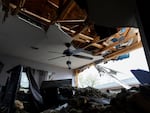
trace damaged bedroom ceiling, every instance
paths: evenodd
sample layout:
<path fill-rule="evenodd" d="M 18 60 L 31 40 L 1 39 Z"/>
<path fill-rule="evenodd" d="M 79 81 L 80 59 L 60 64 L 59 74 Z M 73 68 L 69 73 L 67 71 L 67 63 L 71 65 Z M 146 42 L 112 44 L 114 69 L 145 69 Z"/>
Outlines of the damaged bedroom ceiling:
<path fill-rule="evenodd" d="M 78 53 L 82 52 L 83 55 L 91 56 L 94 59 L 90 61 L 88 60 L 80 59 L 78 63 L 76 58 L 70 59 L 72 63 L 77 62 L 76 65 L 72 64 L 72 68 L 76 68 L 94 62 L 108 61 L 112 59 L 116 59 L 119 56 L 141 47 L 142 47 L 142 44 L 139 32 L 136 24 L 135 13 L 136 13 L 135 8 L 135 1 L 125 0 L 127 1 L 112 0 L 114 1 L 104 0 L 101 1 L 97 0 L 93 1 L 89 0 L 31 0 L 6 0 L 2 2 L 2 10 L 4 13 L 3 19 L 3 23 L 7 23 L 7 19 L 9 19 L 9 15 L 16 16 L 25 21 L 33 25 L 38 27 L 48 34 L 53 33 L 56 28 L 67 34 L 63 37 L 67 36 L 70 39 L 64 39 L 62 46 L 58 45 L 59 41 L 58 39 L 55 46 L 54 43 L 55 38 L 50 37 L 50 34 L 46 43 L 52 44 L 51 51 L 50 49 L 46 50 L 50 52 L 53 51 L 51 54 L 55 52 L 62 52 L 67 49 L 64 45 L 65 40 L 70 42 L 74 49 L 80 50 Z M 56 65 L 57 64 L 62 67 L 66 67 L 67 58 L 62 59 L 64 54 L 59 56 L 59 54 L 54 56 L 49 54 L 49 58 L 45 58 L 44 63 L 52 63 L 46 59 L 54 59 L 52 62 Z M 39 49 L 39 46 L 32 45 L 32 49 Z M 33 60 L 33 56 L 31 55 L 32 58 L 27 58 Z M 51 32 L 50 29 L 54 29 Z M 42 59 L 38 59 L 41 61 L 42 63 Z M 59 63 L 62 62 L 62 64 Z"/>

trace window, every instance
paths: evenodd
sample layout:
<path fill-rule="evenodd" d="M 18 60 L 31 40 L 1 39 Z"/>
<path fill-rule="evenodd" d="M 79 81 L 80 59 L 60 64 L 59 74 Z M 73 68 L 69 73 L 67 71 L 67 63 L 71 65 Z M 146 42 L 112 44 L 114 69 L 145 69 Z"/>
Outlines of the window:
<path fill-rule="evenodd" d="M 96 69 L 95 66 L 92 66 L 80 73 L 79 72 L 78 79 L 78 83 L 79 87 L 88 87 L 86 86 L 94 87 L 99 89 L 103 89 L 119 87 L 122 86 L 126 88 L 131 88 L 127 86 L 137 85 L 140 84 L 139 82 L 131 72 L 132 69 L 141 69 L 149 71 L 147 63 L 144 52 L 143 48 L 140 48 L 131 52 L 130 53 L 130 57 L 126 59 L 117 61 L 109 61 L 109 62 L 105 64 L 106 63 L 101 63 L 96 66 L 101 65 L 100 66 L 99 70 Z M 99 72 L 101 73 L 98 73 Z"/>
<path fill-rule="evenodd" d="M 29 90 L 29 81 L 27 77 L 26 72 L 22 72 L 21 77 L 20 86 L 20 90 L 26 91 L 25 92 Z"/>

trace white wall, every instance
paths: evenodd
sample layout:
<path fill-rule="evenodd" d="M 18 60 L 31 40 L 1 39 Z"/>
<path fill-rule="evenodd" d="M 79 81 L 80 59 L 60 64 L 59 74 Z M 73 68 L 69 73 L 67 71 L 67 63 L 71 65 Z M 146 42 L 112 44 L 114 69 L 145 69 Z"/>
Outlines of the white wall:
<path fill-rule="evenodd" d="M 71 72 L 70 70 L 58 67 L 46 64 L 39 63 L 32 61 L 27 60 L 18 58 L 16 57 L 12 57 L 4 55 L 0 55 L 0 60 L 3 64 L 4 62 L 4 68 L 3 68 L 1 73 L 0 74 L 0 85 L 5 85 L 6 80 L 8 75 L 6 72 L 8 70 L 14 67 L 15 66 L 21 64 L 19 65 L 29 66 L 35 69 L 45 70 L 46 71 L 50 72 L 54 72 L 53 79 L 53 80 L 64 79 L 71 79 L 73 78 L 72 74 L 72 70 Z M 39 77 L 37 77 L 36 80 L 36 82 L 38 78 L 39 80 Z"/>

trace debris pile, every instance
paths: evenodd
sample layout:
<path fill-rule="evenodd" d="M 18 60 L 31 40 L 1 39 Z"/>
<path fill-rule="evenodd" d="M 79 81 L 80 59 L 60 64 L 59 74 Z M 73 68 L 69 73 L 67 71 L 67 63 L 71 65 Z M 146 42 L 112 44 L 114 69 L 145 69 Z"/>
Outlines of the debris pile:
<path fill-rule="evenodd" d="M 125 89 L 121 89 L 120 93 L 117 93 L 114 97 L 114 95 L 111 96 L 101 92 L 100 90 L 89 87 L 85 88 L 70 88 L 71 91 L 72 89 L 75 93 L 71 96 L 68 99 L 65 104 L 62 105 L 55 109 L 49 109 L 42 112 L 43 113 L 93 113 L 91 112 L 96 113 L 142 113 L 140 112 L 146 113 L 150 113 L 150 90 L 150 86 L 148 85 L 141 85 L 143 86 L 136 87 L 132 87 L 132 88 L 127 90 Z M 65 89 L 66 88 L 62 89 L 65 90 Z M 63 96 L 65 96 L 64 94 Z"/>

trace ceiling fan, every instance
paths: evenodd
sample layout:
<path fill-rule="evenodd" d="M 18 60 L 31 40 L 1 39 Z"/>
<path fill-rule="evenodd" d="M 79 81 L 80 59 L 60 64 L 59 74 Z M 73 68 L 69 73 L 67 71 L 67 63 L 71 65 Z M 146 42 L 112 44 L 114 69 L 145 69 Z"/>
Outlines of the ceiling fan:
<path fill-rule="evenodd" d="M 88 56 L 85 56 L 77 54 L 78 53 L 86 51 L 82 49 L 73 49 L 75 50 L 70 49 L 71 45 L 71 43 L 65 43 L 65 46 L 68 48 L 66 49 L 61 53 L 52 51 L 48 51 L 52 53 L 58 53 L 63 55 L 57 57 L 48 59 L 48 60 L 52 60 L 64 57 L 68 57 L 68 61 L 66 61 L 66 65 L 67 64 L 69 69 L 71 69 L 71 64 L 70 57 L 72 56 L 78 58 L 80 58 L 88 60 L 93 60 L 93 58 Z"/>

